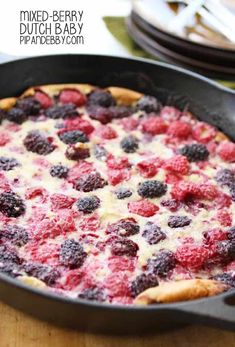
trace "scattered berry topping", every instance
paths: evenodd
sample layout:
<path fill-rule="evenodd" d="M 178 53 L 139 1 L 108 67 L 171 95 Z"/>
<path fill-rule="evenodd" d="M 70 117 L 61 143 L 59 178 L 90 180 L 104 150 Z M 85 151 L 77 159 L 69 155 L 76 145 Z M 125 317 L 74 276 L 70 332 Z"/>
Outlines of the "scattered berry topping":
<path fill-rule="evenodd" d="M 165 163 L 164 168 L 169 171 L 172 172 L 179 174 L 184 175 L 188 174 L 189 170 L 189 163 L 186 157 L 182 155 L 177 155 L 165 161 Z"/>
<path fill-rule="evenodd" d="M 50 175 L 53 177 L 62 178 L 66 178 L 68 175 L 69 170 L 68 167 L 65 166 L 61 164 L 57 164 L 59 165 L 53 165 L 50 170 Z"/>
<path fill-rule="evenodd" d="M 42 133 L 36 130 L 32 130 L 34 131 L 30 131 L 24 139 L 23 143 L 27 150 L 31 152 L 36 153 L 40 155 L 47 155 L 54 151 L 55 147 L 47 137 Z"/>
<path fill-rule="evenodd" d="M 86 102 L 86 96 L 79 91 L 75 89 L 65 89 L 61 91 L 59 97 L 59 102 L 63 104 L 69 104 L 71 103 L 77 106 L 78 107 L 83 106 Z"/>
<path fill-rule="evenodd" d="M 96 158 L 96 159 L 104 161 L 106 158 L 108 154 L 106 150 L 103 146 L 99 145 L 95 145 L 94 148 L 94 154 Z"/>
<path fill-rule="evenodd" d="M 188 123 L 181 121 L 173 121 L 169 126 L 168 131 L 167 129 L 167 134 L 173 137 L 183 138 L 187 138 L 191 133 L 191 127 Z"/>
<path fill-rule="evenodd" d="M 142 124 L 141 122 L 143 132 L 154 136 L 155 135 L 161 134 L 165 133 L 167 129 L 167 125 L 165 121 L 162 118 L 154 116 L 151 116 L 143 120 Z"/>
<path fill-rule="evenodd" d="M 228 186 L 228 187 L 234 184 L 235 184 L 235 176 L 234 172 L 228 169 L 220 169 L 216 174 L 215 178 L 218 183 L 222 186 Z"/>
<path fill-rule="evenodd" d="M 25 228 L 21 227 L 17 225 L 7 225 L 1 229 L 0 230 L 0 239 L 6 241 L 10 241 L 12 244 L 20 247 L 28 243 L 29 237 L 28 233 Z"/>
<path fill-rule="evenodd" d="M 11 138 L 9 134 L 4 132 L 0 132 L 0 147 L 4 146 L 11 141 Z"/>
<path fill-rule="evenodd" d="M 72 197 L 59 193 L 55 193 L 50 196 L 51 206 L 52 211 L 57 211 L 61 209 L 67 209 L 71 208 L 74 203 L 75 203 L 76 199 Z"/>
<path fill-rule="evenodd" d="M 158 286 L 158 280 L 156 275 L 152 273 L 142 273 L 141 275 L 137 276 L 135 280 L 131 283 L 131 294 L 134 298 L 142 292 L 149 288 Z"/>
<path fill-rule="evenodd" d="M 88 95 L 88 105 L 98 105 L 104 107 L 116 106 L 116 101 L 113 97 L 109 91 L 102 90 L 98 89 L 97 89 L 93 91 Z"/>
<path fill-rule="evenodd" d="M 131 115 L 132 109 L 130 107 L 126 106 L 118 105 L 119 106 L 114 106 L 110 107 L 111 114 L 112 119 L 120 119 L 128 117 Z"/>
<path fill-rule="evenodd" d="M 192 162 L 203 161 L 207 160 L 209 156 L 209 152 L 205 145 L 197 143 L 192 143 L 194 144 L 186 145 L 179 150 L 179 153 L 184 156 L 186 156 L 189 162 Z"/>
<path fill-rule="evenodd" d="M 54 119 L 65 118 L 74 118 L 78 116 L 78 113 L 74 104 L 66 104 L 61 106 L 57 105 L 53 106 L 46 109 L 45 114 L 48 118 Z"/>
<path fill-rule="evenodd" d="M 102 124 L 106 124 L 110 122 L 112 117 L 112 113 L 110 109 L 105 107 L 92 105 L 87 108 L 88 113 L 91 119 L 97 120 L 98 121 Z"/>
<path fill-rule="evenodd" d="M 118 235 L 122 237 L 128 237 L 139 233 L 140 226 L 139 228 L 139 226 L 134 218 L 126 218 L 128 219 L 123 219 L 119 221 L 108 226 L 107 233 L 117 234 Z"/>
<path fill-rule="evenodd" d="M 158 275 L 160 277 L 165 277 L 168 275 L 169 271 L 173 270 L 175 268 L 176 262 L 174 254 L 170 251 L 165 250 L 161 250 L 161 251 L 148 260 L 147 267 L 147 271 L 154 274 Z"/>
<path fill-rule="evenodd" d="M 149 181 L 145 181 L 139 184 L 138 189 L 138 193 L 141 197 L 146 198 L 154 198 L 163 196 L 166 193 L 167 189 L 167 185 L 159 181 L 155 180 L 147 180 Z"/>
<path fill-rule="evenodd" d="M 147 113 L 155 112 L 159 111 L 161 105 L 160 104 L 156 98 L 152 96 L 144 95 L 146 96 L 141 97 L 139 101 L 137 102 L 136 106 L 137 110 L 145 111 Z"/>
<path fill-rule="evenodd" d="M 27 120 L 27 116 L 25 112 L 22 109 L 14 107 L 8 111 L 7 114 L 7 119 L 12 122 L 19 124 L 21 124 Z"/>
<path fill-rule="evenodd" d="M 94 172 L 85 175 L 79 179 L 75 182 L 75 189 L 80 191 L 87 192 L 93 191 L 100 188 L 103 188 L 107 183 L 101 176 L 100 174 L 96 172 Z"/>
<path fill-rule="evenodd" d="M 69 145 L 66 150 L 65 155 L 69 160 L 78 160 L 85 159 L 89 157 L 90 157 L 90 153 L 89 148 L 88 146 L 80 142 L 73 145 Z"/>
<path fill-rule="evenodd" d="M 111 126 L 106 125 L 103 125 L 99 126 L 96 130 L 95 134 L 102 138 L 102 139 L 109 140 L 116 138 L 118 136 L 116 132 Z"/>
<path fill-rule="evenodd" d="M 147 241 L 150 245 L 156 244 L 165 239 L 166 239 L 166 234 L 161 230 L 162 229 L 152 222 L 147 222 L 143 230 L 142 235 Z"/>
<path fill-rule="evenodd" d="M 180 202 L 174 199 L 168 199 L 166 200 L 162 200 L 160 204 L 168 209 L 172 212 L 176 212 L 180 207 Z"/>
<path fill-rule="evenodd" d="M 0 170 L 7 171 L 9 171 L 20 165 L 18 161 L 14 158 L 9 158 L 1 156 L 0 157 Z"/>
<path fill-rule="evenodd" d="M 137 167 L 140 172 L 141 176 L 142 176 L 145 178 L 151 178 L 156 175 L 157 171 L 158 173 L 158 168 L 160 167 L 162 163 L 161 159 L 157 158 L 150 158 L 152 159 L 147 159 L 142 161 L 137 164 Z"/>
<path fill-rule="evenodd" d="M 62 128 L 63 128 L 67 131 L 75 130 L 79 130 L 86 134 L 87 135 L 91 134 L 94 130 L 94 128 L 92 124 L 87 120 L 81 118 L 77 116 L 78 117 L 73 118 L 65 119 L 63 125 L 62 123 Z"/>
<path fill-rule="evenodd" d="M 106 299 L 104 291 L 97 287 L 91 287 L 86 289 L 78 295 L 78 298 L 87 300 L 91 301 L 95 301 L 102 302 Z"/>
<path fill-rule="evenodd" d="M 68 144 L 75 144 L 78 142 L 85 143 L 89 141 L 87 135 L 82 132 L 78 130 L 71 130 L 73 131 L 68 131 L 60 133 L 59 136 L 60 139 L 63 143 Z"/>
<path fill-rule="evenodd" d="M 128 136 L 123 138 L 120 143 L 121 147 L 124 151 L 124 152 L 128 153 L 132 153 L 136 152 L 139 146 L 138 143 L 139 142 L 137 138 L 135 136 L 131 135 Z"/>
<path fill-rule="evenodd" d="M 56 281 L 60 276 L 60 274 L 58 270 L 50 266 L 44 264 L 36 263 L 29 263 L 24 266 L 24 271 L 29 275 L 35 277 L 44 282 L 48 285 L 54 285 Z"/>
<path fill-rule="evenodd" d="M 98 208 L 99 208 L 100 204 L 100 199 L 96 196 L 87 196 L 80 198 L 77 202 L 77 206 L 78 210 L 87 214 L 87 213 L 91 213 Z"/>
<path fill-rule="evenodd" d="M 22 110 L 27 116 L 31 116 L 38 115 L 40 110 L 41 106 L 40 102 L 35 99 L 36 98 L 30 97 L 24 97 L 26 98 L 18 99 L 16 103 L 16 107 Z"/>
<path fill-rule="evenodd" d="M 217 219 L 220 223 L 223 226 L 227 227 L 232 225 L 232 217 L 231 213 L 227 210 L 224 210 L 222 209 L 218 211 L 216 215 Z"/>
<path fill-rule="evenodd" d="M 118 188 L 115 192 L 115 196 L 116 194 L 117 199 L 124 199 L 130 197 L 132 194 L 131 190 L 128 190 L 130 189 L 123 187 Z"/>
<path fill-rule="evenodd" d="M 0 263 L 9 264 L 20 264 L 21 262 L 21 260 L 15 251 L 9 249 L 4 245 L 0 245 Z"/>
<path fill-rule="evenodd" d="M 143 200 L 135 201 L 129 203 L 128 206 L 129 212 L 132 213 L 137 214 L 144 217 L 150 217 L 156 214 L 156 213 L 159 209 L 160 208 L 148 200 L 144 199 Z"/>
<path fill-rule="evenodd" d="M 116 240 L 112 243 L 111 247 L 111 251 L 112 255 L 121 256 L 126 256 L 135 257 L 139 248 L 137 244 L 133 241 L 128 239 L 119 239 L 121 240 Z"/>
<path fill-rule="evenodd" d="M 87 254 L 84 250 L 81 244 L 73 239 L 66 239 L 61 246 L 60 255 L 60 263 L 65 266 L 67 266 L 71 268 L 77 268 L 82 266 L 87 256 Z"/>
<path fill-rule="evenodd" d="M 53 104 L 53 102 L 51 98 L 45 93 L 39 90 L 38 89 L 35 93 L 34 97 L 40 104 L 43 109 L 46 109 L 52 106 Z"/>
<path fill-rule="evenodd" d="M 116 169 L 112 170 L 112 169 L 108 171 L 108 180 L 110 184 L 114 186 L 124 181 L 128 181 L 129 180 L 131 175 L 130 176 L 130 171 L 126 169 L 122 169 L 120 170 Z"/>
<path fill-rule="evenodd" d="M 232 240 L 227 240 L 219 242 L 217 245 L 217 252 L 221 259 L 221 262 L 224 263 L 228 263 L 231 261 L 235 260 L 235 240 L 231 239 Z"/>
<path fill-rule="evenodd" d="M 5 192 L 0 194 L 0 212 L 6 216 L 9 217 L 13 217 L 15 218 L 20 216 L 24 214 L 26 209 L 24 201 L 22 200 L 20 196 L 13 192 Z"/>
<path fill-rule="evenodd" d="M 168 220 L 168 226 L 172 228 L 176 228 L 183 227 L 190 225 L 191 221 L 192 221 L 189 217 L 185 216 L 170 216 Z"/>
<path fill-rule="evenodd" d="M 221 158 L 222 159 L 227 162 L 234 162 L 235 160 L 235 144 L 231 142 L 222 142 L 218 147 L 218 154 Z"/>
<path fill-rule="evenodd" d="M 225 273 L 221 273 L 223 274 L 220 274 L 213 276 L 213 279 L 217 281 L 219 281 L 228 285 L 232 287 L 235 287 L 235 278 L 233 274 Z"/>
<path fill-rule="evenodd" d="M 188 243 L 181 245 L 177 250 L 175 255 L 178 262 L 184 267 L 195 270 L 201 268 L 207 259 L 208 257 L 208 249 L 202 245 L 198 245 L 193 243 Z"/>

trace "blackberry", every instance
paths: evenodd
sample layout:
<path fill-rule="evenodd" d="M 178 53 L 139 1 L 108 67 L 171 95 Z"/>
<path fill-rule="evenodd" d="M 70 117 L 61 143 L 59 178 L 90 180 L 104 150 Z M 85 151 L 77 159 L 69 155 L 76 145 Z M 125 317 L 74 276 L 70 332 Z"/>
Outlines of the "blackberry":
<path fill-rule="evenodd" d="M 235 242 L 235 226 L 231 227 L 228 231 L 228 232 L 227 236 L 229 240 L 234 240 Z"/>
<path fill-rule="evenodd" d="M 81 293 L 78 296 L 78 298 L 87 300 L 92 301 L 104 302 L 106 298 L 105 295 L 104 291 L 97 287 L 91 287 L 86 289 Z"/>
<path fill-rule="evenodd" d="M 166 239 L 166 234 L 161 230 L 162 229 L 152 222 L 147 222 L 143 230 L 142 235 L 147 241 L 150 245 L 156 244 L 165 239 Z"/>
<path fill-rule="evenodd" d="M 24 97 L 26 98 L 18 99 L 16 103 L 16 107 L 22 110 L 27 116 L 31 116 L 38 115 L 40 111 L 41 107 L 41 106 L 40 102 L 35 99 L 31 97 Z"/>
<path fill-rule="evenodd" d="M 0 108 L 0 125 L 2 121 L 6 118 L 7 118 L 7 114 L 6 111 Z"/>
<path fill-rule="evenodd" d="M 86 192 L 90 192 L 103 187 L 108 184 L 107 183 L 101 176 L 99 173 L 95 172 L 93 172 L 85 175 L 75 182 L 74 187 L 76 190 Z"/>
<path fill-rule="evenodd" d="M 167 185 L 159 181 L 155 180 L 147 180 L 149 181 L 145 181 L 139 184 L 138 189 L 138 193 L 141 197 L 148 198 L 154 198 L 163 196 L 166 193 L 167 189 Z"/>
<path fill-rule="evenodd" d="M 3 240 L 10 241 L 13 245 L 21 247 L 22 246 L 28 243 L 29 237 L 28 233 L 25 228 L 21 227 L 17 225 L 8 225 L 4 227 L 2 228 L 4 229 L 0 229 L 0 239 Z"/>
<path fill-rule="evenodd" d="M 108 226 L 107 232 L 110 233 L 114 234 L 114 233 L 122 237 L 128 237 L 139 233 L 140 228 L 136 221 L 132 218 L 127 218 L 129 219 L 123 219 L 119 221 Z"/>
<path fill-rule="evenodd" d="M 55 165 L 50 168 L 50 175 L 53 177 L 62 178 L 66 178 L 68 174 L 69 170 L 67 167 L 61 164 L 57 164 L 59 165 Z"/>
<path fill-rule="evenodd" d="M 60 255 L 60 263 L 65 266 L 72 268 L 77 268 L 82 266 L 87 256 L 87 254 L 84 250 L 81 244 L 73 239 L 69 239 L 65 241 L 64 241 L 62 245 L 61 244 Z"/>
<path fill-rule="evenodd" d="M 231 239 L 233 240 L 228 240 L 222 241 L 217 244 L 217 252 L 221 259 L 222 263 L 227 263 L 231 261 L 235 260 L 235 240 Z"/>
<path fill-rule="evenodd" d="M 138 144 L 138 140 L 135 136 L 131 135 L 128 136 L 123 138 L 120 143 L 121 147 L 124 151 L 124 152 L 129 153 L 135 153 L 139 146 Z"/>
<path fill-rule="evenodd" d="M 88 105 L 98 105 L 104 107 L 116 106 L 116 101 L 113 97 L 109 91 L 105 91 L 100 89 L 97 89 L 93 91 L 88 95 Z"/>
<path fill-rule="evenodd" d="M 45 113 L 46 117 L 53 119 L 57 119 L 61 118 L 65 119 L 66 118 L 74 118 L 78 116 L 79 115 L 74 104 L 68 103 L 70 104 L 58 105 L 52 106 L 45 110 Z"/>
<path fill-rule="evenodd" d="M 117 199 L 124 199 L 129 197 L 133 194 L 132 193 L 129 189 L 124 187 L 122 187 L 118 188 L 115 192 L 115 196 L 116 194 Z"/>
<path fill-rule="evenodd" d="M 7 171 L 9 171 L 20 165 L 18 161 L 14 158 L 9 158 L 1 156 L 0 157 L 0 170 Z"/>
<path fill-rule="evenodd" d="M 170 270 L 173 270 L 176 264 L 176 260 L 174 254 L 170 251 L 165 250 L 161 250 L 160 252 L 148 260 L 147 266 L 147 270 L 151 273 L 153 273 L 159 276 L 160 277 L 166 277 Z"/>
<path fill-rule="evenodd" d="M 37 263 L 26 263 L 23 268 L 26 273 L 30 276 L 31 276 L 35 277 L 44 282 L 48 285 L 50 286 L 54 284 L 55 284 L 56 280 L 60 277 L 60 272 L 56 269 L 51 266 L 43 264 Z"/>
<path fill-rule="evenodd" d="M 136 107 L 137 110 L 145 111 L 146 113 L 157 112 L 160 108 L 160 104 L 156 98 L 155 97 L 146 95 L 147 96 L 144 96 L 137 102 Z"/>
<path fill-rule="evenodd" d="M 229 187 L 229 190 L 231 197 L 232 200 L 235 201 L 235 183 L 231 183 Z"/>
<path fill-rule="evenodd" d="M 106 160 L 108 153 L 104 147 L 100 145 L 95 145 L 94 148 L 94 155 L 96 159 L 104 161 Z"/>
<path fill-rule="evenodd" d="M 24 145 L 28 151 L 39 154 L 40 155 L 45 155 L 49 154 L 54 151 L 55 147 L 47 138 L 44 134 L 36 130 L 33 130 L 28 133 L 23 142 Z"/>
<path fill-rule="evenodd" d="M 128 239 L 119 239 L 121 240 L 116 240 L 112 243 L 111 247 L 111 251 L 112 255 L 119 256 L 126 256 L 135 257 L 139 248 L 137 244 L 133 241 Z"/>
<path fill-rule="evenodd" d="M 110 122 L 112 118 L 112 114 L 111 109 L 100 106 L 96 106 L 92 105 L 87 108 L 87 111 L 90 118 L 98 121 L 102 124 L 106 124 Z"/>
<path fill-rule="evenodd" d="M 151 273 L 142 273 L 141 275 L 137 276 L 135 280 L 131 283 L 130 292 L 131 290 L 131 296 L 134 298 L 140 294 L 142 292 L 149 288 L 158 286 L 158 280 L 156 275 Z"/>
<path fill-rule="evenodd" d="M 176 212 L 179 208 L 180 206 L 180 202 L 178 200 L 172 199 L 167 200 L 169 199 L 165 200 L 162 200 L 160 204 L 168 209 L 172 212 Z"/>
<path fill-rule="evenodd" d="M 197 143 L 193 143 L 193 144 L 186 145 L 179 150 L 179 153 L 184 156 L 186 156 L 189 161 L 192 162 L 203 161 L 207 160 L 208 156 L 209 156 L 209 152 L 206 146 L 202 144 Z"/>
<path fill-rule="evenodd" d="M 78 160 L 85 159 L 89 157 L 90 157 L 90 152 L 88 147 L 81 143 L 78 143 L 74 145 L 69 145 L 66 150 L 65 155 L 69 160 Z"/>
<path fill-rule="evenodd" d="M 7 119 L 12 122 L 19 124 L 21 124 L 27 120 L 27 116 L 25 112 L 19 108 L 14 107 L 8 111 L 7 114 Z"/>
<path fill-rule="evenodd" d="M 19 265 L 21 263 L 21 259 L 18 256 L 15 251 L 11 250 L 10 250 L 4 245 L 0 245 L 0 263 L 9 264 L 15 264 Z"/>
<path fill-rule="evenodd" d="M 114 106 L 110 107 L 111 115 L 112 113 L 112 119 L 118 119 L 125 118 L 131 116 L 131 115 L 133 111 L 130 107 L 126 106 L 122 106 L 118 105 L 120 106 Z"/>
<path fill-rule="evenodd" d="M 5 274 L 14 278 L 22 274 L 20 265 L 13 263 L 0 263 L 0 272 Z"/>
<path fill-rule="evenodd" d="M 20 198 L 21 197 L 13 192 L 5 192 L 0 194 L 0 212 L 6 216 L 9 217 L 13 217 L 15 218 L 20 216 L 24 214 L 26 209 L 26 207 L 24 201 Z"/>
<path fill-rule="evenodd" d="M 73 130 L 71 131 L 67 131 L 60 134 L 59 135 L 60 140 L 64 143 L 67 144 L 74 144 L 78 142 L 84 143 L 89 141 L 88 137 L 81 131 L 77 130 Z"/>
<path fill-rule="evenodd" d="M 212 279 L 217 280 L 215 281 L 219 281 L 228 285 L 232 287 L 235 287 L 235 277 L 228 273 L 221 273 L 223 274 L 219 274 L 212 277 Z"/>
<path fill-rule="evenodd" d="M 223 186 L 228 186 L 228 187 L 234 184 L 235 184 L 235 173 L 228 169 L 220 169 L 216 174 L 215 178 L 218 183 Z"/>
<path fill-rule="evenodd" d="M 77 206 L 78 210 L 85 213 L 86 214 L 92 213 L 95 209 L 99 208 L 100 204 L 100 199 L 96 196 L 87 196 L 80 198 L 77 202 Z"/>
<path fill-rule="evenodd" d="M 190 224 L 192 220 L 186 216 L 170 216 L 168 220 L 168 226 L 172 228 L 176 228 L 183 227 L 190 225 Z"/>

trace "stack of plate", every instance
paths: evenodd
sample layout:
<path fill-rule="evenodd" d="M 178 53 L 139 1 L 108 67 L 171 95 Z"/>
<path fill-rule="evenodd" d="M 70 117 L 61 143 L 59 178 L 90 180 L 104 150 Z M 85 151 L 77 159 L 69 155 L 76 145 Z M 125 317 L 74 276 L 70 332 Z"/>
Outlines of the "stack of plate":
<path fill-rule="evenodd" d="M 171 7 L 165 1 L 159 0 L 138 0 L 133 2 L 133 6 L 131 14 L 126 20 L 127 29 L 129 33 L 138 45 L 155 57 L 177 65 L 185 67 L 213 78 L 231 80 L 235 80 L 235 45 L 227 44 L 225 39 L 224 45 L 219 45 L 214 42 L 204 41 L 195 41 L 188 37 L 175 34 L 166 29 L 166 24 L 172 19 L 175 14 Z"/>

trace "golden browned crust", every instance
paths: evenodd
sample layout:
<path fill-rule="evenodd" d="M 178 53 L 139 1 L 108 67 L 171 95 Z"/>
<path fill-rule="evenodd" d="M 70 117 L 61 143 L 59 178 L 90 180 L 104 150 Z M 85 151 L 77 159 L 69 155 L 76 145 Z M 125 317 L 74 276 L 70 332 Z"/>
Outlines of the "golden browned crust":
<path fill-rule="evenodd" d="M 229 138 L 223 133 L 219 131 L 218 131 L 216 136 L 215 139 L 215 140 L 219 142 L 226 141 L 226 140 L 229 141 Z"/>
<path fill-rule="evenodd" d="M 6 110 L 7 110 L 13 107 L 15 104 L 17 100 L 17 98 L 11 97 L 9 98 L 1 99 L 0 102 L 0 108 Z"/>
<path fill-rule="evenodd" d="M 105 89 L 108 90 L 117 101 L 118 104 L 126 105 L 130 105 L 137 101 L 141 98 L 143 94 L 140 93 L 129 89 L 117 87 L 109 87 Z"/>
<path fill-rule="evenodd" d="M 30 276 L 23 276 L 19 277 L 19 280 L 23 283 L 32 287 L 41 289 L 45 289 L 47 287 L 45 283 L 42 281 L 34 277 Z"/>
<path fill-rule="evenodd" d="M 150 288 L 139 294 L 135 299 L 134 303 L 138 305 L 144 305 L 156 303 L 168 303 L 198 299 L 199 298 L 212 296 L 220 293 L 226 290 L 227 286 L 218 281 L 206 279 L 194 279 L 190 280 L 184 280 L 172 282 L 168 282 L 161 284 L 157 287 Z"/>
<path fill-rule="evenodd" d="M 87 94 L 91 92 L 95 87 L 91 85 L 87 84 L 57 84 L 53 85 L 45 85 L 32 87 L 28 89 L 23 93 L 21 97 L 29 96 L 33 96 L 34 95 L 36 90 L 40 90 L 46 93 L 51 96 L 57 94 L 62 90 L 66 88 L 76 89 L 80 91 L 85 94 Z"/>

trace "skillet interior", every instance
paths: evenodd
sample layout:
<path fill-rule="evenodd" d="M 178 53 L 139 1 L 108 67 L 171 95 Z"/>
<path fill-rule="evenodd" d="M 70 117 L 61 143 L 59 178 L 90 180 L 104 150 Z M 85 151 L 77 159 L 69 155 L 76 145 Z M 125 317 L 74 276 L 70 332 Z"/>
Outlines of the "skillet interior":
<path fill-rule="evenodd" d="M 188 108 L 199 118 L 218 127 L 235 141 L 235 93 L 214 83 L 203 77 L 166 64 L 152 63 L 146 60 L 138 60 L 114 57 L 86 55 L 59 55 L 53 56 L 25 59 L 0 65 L 0 98 L 18 95 L 28 87 L 34 85 L 57 83 L 70 83 L 75 82 L 96 84 L 104 87 L 111 85 L 127 87 L 144 93 L 157 96 L 163 103 L 177 106 L 181 109 Z M 234 300 L 230 293 L 207 299 L 203 299 L 179 304 L 163 305 L 154 305 L 150 307 L 127 307 L 83 302 L 54 296 L 46 293 L 42 294 L 36 290 L 32 290 L 3 275 L 0 275 L 0 296 L 3 301 L 34 316 L 65 326 L 98 332 L 113 333 L 134 333 L 155 332 L 173 328 L 183 324 L 194 323 L 211 324 L 231 329 L 235 329 L 234 309 L 225 304 L 224 299 L 233 305 Z"/>

